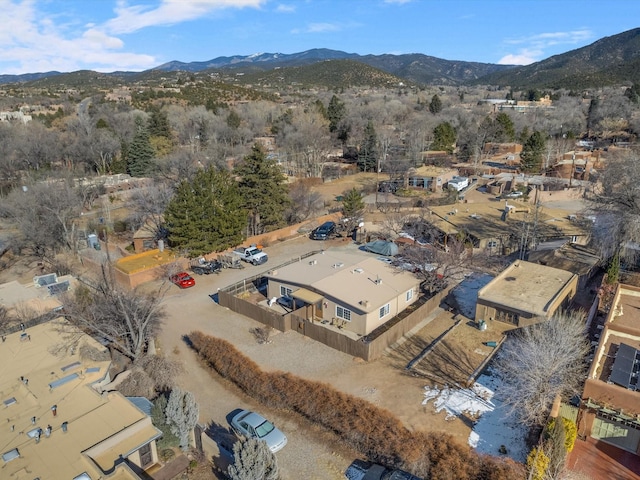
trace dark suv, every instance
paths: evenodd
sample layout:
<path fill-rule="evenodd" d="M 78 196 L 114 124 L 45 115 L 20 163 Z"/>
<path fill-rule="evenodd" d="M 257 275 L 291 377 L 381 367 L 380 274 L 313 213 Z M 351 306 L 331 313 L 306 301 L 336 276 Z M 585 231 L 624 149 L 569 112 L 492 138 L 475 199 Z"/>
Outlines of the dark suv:
<path fill-rule="evenodd" d="M 329 221 L 324 223 L 312 231 L 311 235 L 311 239 L 318 240 L 326 240 L 335 234 L 336 226 L 335 222 Z"/>

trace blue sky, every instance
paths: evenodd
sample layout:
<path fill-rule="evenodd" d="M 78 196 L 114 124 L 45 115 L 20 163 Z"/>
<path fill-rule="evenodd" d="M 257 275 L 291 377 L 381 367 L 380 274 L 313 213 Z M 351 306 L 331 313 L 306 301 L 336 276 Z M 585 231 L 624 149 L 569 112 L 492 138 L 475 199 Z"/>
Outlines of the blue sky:
<path fill-rule="evenodd" d="M 640 2 L 636 0 L 0 0 L 0 74 L 17 74 L 56 70 L 65 72 L 86 69 L 107 72 L 118 70 L 142 71 L 172 60 L 203 61 L 222 56 L 262 53 L 293 53 L 315 48 L 327 48 L 361 54 L 420 53 L 446 59 L 492 63 L 527 64 L 592 43 L 600 38 L 636 28 L 640 19 Z"/>

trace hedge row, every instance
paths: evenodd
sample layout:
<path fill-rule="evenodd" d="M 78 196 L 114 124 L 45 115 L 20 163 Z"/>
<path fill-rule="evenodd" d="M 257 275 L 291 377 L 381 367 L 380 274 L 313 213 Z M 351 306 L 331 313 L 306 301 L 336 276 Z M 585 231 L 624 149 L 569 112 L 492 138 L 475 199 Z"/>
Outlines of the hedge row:
<path fill-rule="evenodd" d="M 328 384 L 308 380 L 285 372 L 265 372 L 254 362 L 225 340 L 206 335 L 201 332 L 192 332 L 189 337 L 192 347 L 218 374 L 234 383 L 247 394 L 267 406 L 291 410 L 335 433 L 370 460 L 382 464 L 411 471 L 416 475 L 435 480 L 455 479 L 460 480 L 506 480 L 522 478 L 522 472 L 515 462 L 484 455 L 479 455 L 468 447 L 461 445 L 446 433 L 411 432 L 390 412 L 360 398 L 340 392 Z"/>

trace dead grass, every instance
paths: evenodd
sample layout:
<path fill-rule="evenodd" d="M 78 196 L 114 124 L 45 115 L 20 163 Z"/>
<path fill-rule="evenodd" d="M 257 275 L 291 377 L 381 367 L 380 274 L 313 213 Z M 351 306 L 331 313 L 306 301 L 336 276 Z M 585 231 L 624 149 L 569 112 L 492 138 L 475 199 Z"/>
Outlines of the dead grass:
<path fill-rule="evenodd" d="M 168 248 L 161 252 L 157 249 L 119 259 L 116 263 L 116 268 L 128 274 L 159 266 L 168 264 L 173 262 L 177 259 L 175 253 Z"/>

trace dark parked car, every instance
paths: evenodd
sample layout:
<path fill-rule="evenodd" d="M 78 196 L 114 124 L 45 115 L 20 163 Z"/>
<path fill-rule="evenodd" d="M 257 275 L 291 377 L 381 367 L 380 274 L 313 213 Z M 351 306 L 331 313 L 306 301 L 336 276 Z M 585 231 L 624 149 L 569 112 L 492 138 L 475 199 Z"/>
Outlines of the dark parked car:
<path fill-rule="evenodd" d="M 420 478 L 402 470 L 385 468 L 384 466 L 359 460 L 355 460 L 347 469 L 344 476 L 348 480 L 421 480 Z"/>
<path fill-rule="evenodd" d="M 331 221 L 327 221 L 312 231 L 311 235 L 311 239 L 318 240 L 326 240 L 335 234 L 336 230 L 336 226 L 335 222 Z"/>

